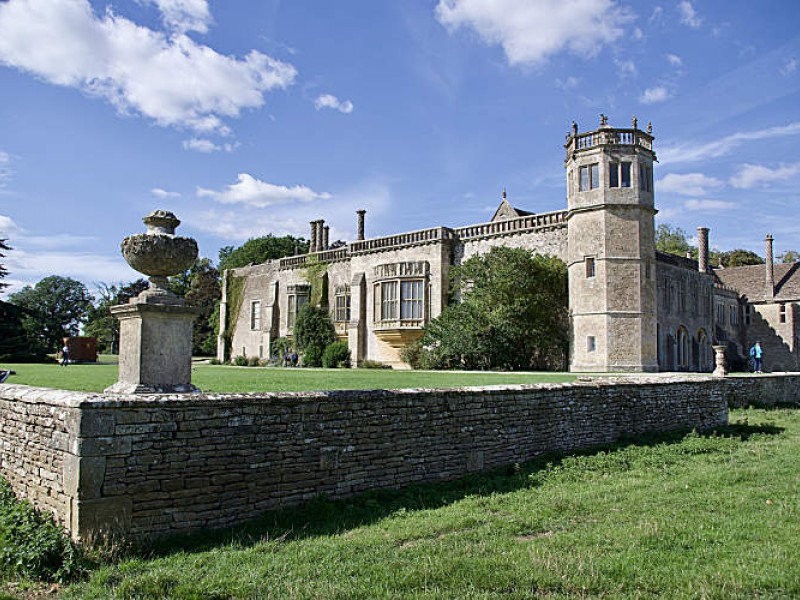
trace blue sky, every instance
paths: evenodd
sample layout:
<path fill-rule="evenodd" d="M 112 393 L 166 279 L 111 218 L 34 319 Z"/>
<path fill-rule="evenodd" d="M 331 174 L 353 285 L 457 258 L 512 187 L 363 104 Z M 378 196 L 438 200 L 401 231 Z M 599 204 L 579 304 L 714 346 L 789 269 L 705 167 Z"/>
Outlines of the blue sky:
<path fill-rule="evenodd" d="M 562 142 L 573 118 L 583 130 L 595 129 L 603 112 L 613 125 L 628 126 L 633 115 L 653 125 L 659 162 L 655 172 L 658 219 L 694 232 L 698 225 L 710 226 L 712 247 L 743 247 L 763 253 L 765 233 L 773 233 L 777 252 L 800 248 L 796 216 L 800 186 L 800 8 L 798 0 L 703 0 L 656 2 L 610 0 L 121 0 L 0 0 L 0 233 L 15 248 L 5 260 L 13 290 L 51 274 L 71 275 L 87 284 L 127 281 L 136 277 L 118 254 L 121 238 L 144 230 L 140 218 L 157 207 L 174 211 L 183 222 L 178 232 L 198 239 L 201 254 L 216 260 L 219 247 L 269 233 L 308 236 L 308 221 L 323 217 L 332 228 L 331 239 L 354 239 L 357 208 L 366 208 L 368 237 L 440 225 L 456 226 L 489 220 L 505 187 L 513 205 L 540 213 L 566 207 Z"/>

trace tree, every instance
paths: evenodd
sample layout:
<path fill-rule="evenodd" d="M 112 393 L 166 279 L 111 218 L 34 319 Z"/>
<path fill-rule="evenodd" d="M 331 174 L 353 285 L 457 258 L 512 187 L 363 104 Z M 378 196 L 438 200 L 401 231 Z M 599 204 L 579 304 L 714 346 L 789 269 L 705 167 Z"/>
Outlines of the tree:
<path fill-rule="evenodd" d="M 568 343 L 567 268 L 558 258 L 531 254 L 526 249 L 495 247 L 486 254 L 472 257 L 451 271 L 452 292 L 455 299 L 462 296 L 462 301 L 450 303 L 439 317 L 427 325 L 419 348 L 421 366 L 434 368 L 499 369 L 522 369 L 563 368 Z"/>
<path fill-rule="evenodd" d="M 758 255 L 751 251 L 743 249 L 735 249 L 733 250 L 718 253 L 716 260 L 726 267 L 735 267 L 740 266 L 764 264 L 765 261 Z"/>
<path fill-rule="evenodd" d="M 326 347 L 336 340 L 335 328 L 327 310 L 321 307 L 309 305 L 303 307 L 298 314 L 293 333 L 297 348 L 303 352 L 303 361 L 306 366 L 321 366 L 322 356 Z"/>
<path fill-rule="evenodd" d="M 119 321 L 109 312 L 112 306 L 127 304 L 131 298 L 135 297 L 150 286 L 145 279 L 141 278 L 127 284 L 109 285 L 102 283 L 98 284 L 98 292 L 99 300 L 88 312 L 85 330 L 86 335 L 97 338 L 99 352 L 115 354 L 119 348 Z"/>
<path fill-rule="evenodd" d="M 29 339 L 36 341 L 49 351 L 54 351 L 61 347 L 63 337 L 78 335 L 80 325 L 86 318 L 92 306 L 91 297 L 86 288 L 80 281 L 55 275 L 44 278 L 33 286 L 26 286 L 20 291 L 10 296 L 9 300 L 26 311 L 23 321 L 23 326 Z"/>
<path fill-rule="evenodd" d="M 784 263 L 794 263 L 800 261 L 800 252 L 793 250 L 788 250 L 778 256 L 778 260 Z"/>
<path fill-rule="evenodd" d="M 655 234 L 655 239 L 656 249 L 660 251 L 684 257 L 689 253 L 695 258 L 697 255 L 697 248 L 693 246 L 689 243 L 686 231 L 680 228 L 666 223 L 661 223 L 657 228 Z"/>
<path fill-rule="evenodd" d="M 219 271 L 245 266 L 249 264 L 259 264 L 263 262 L 297 254 L 302 254 L 308 251 L 309 243 L 303 238 L 289 235 L 278 237 L 270 235 L 257 238 L 251 238 L 240 247 L 226 246 L 219 250 Z"/>
<path fill-rule="evenodd" d="M 193 355 L 209 356 L 215 354 L 217 345 L 219 302 L 221 298 L 221 289 L 219 272 L 207 257 L 198 260 L 190 270 L 185 297 L 187 304 L 196 308 L 200 312 L 194 322 L 193 343 Z"/>
<path fill-rule="evenodd" d="M 8 251 L 12 249 L 7 244 L 8 239 L 4 238 L 0 238 L 0 259 L 5 258 L 3 251 Z M 2 263 L 0 263 L 0 280 L 4 279 L 8 275 L 8 271 Z M 0 291 L 7 287 L 10 285 L 1 281 L 0 282 Z"/>

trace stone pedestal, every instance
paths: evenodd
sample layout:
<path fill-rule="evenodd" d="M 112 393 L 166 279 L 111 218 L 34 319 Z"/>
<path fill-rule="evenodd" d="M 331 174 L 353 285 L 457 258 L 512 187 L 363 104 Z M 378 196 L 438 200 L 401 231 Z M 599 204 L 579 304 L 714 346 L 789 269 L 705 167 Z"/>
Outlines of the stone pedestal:
<path fill-rule="evenodd" d="M 727 363 L 725 356 L 725 351 L 727 347 L 724 345 L 713 345 L 712 347 L 715 352 L 715 369 L 712 374 L 715 376 L 723 377 L 728 374 Z"/>
<path fill-rule="evenodd" d="M 120 322 L 119 381 L 105 391 L 111 393 L 182 393 L 198 391 L 191 383 L 191 367 L 193 322 L 197 315 L 195 309 L 186 306 L 140 302 L 134 300 L 131 304 L 112 307 L 111 312 Z"/>

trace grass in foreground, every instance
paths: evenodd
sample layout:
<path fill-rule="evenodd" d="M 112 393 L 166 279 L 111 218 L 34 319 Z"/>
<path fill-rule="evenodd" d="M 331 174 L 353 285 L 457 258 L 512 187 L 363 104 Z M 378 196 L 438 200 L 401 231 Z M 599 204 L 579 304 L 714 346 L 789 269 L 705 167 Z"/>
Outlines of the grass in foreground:
<path fill-rule="evenodd" d="M 400 371 L 379 369 L 330 369 L 237 367 L 197 364 L 192 367 L 192 382 L 203 391 L 212 393 L 235 392 L 311 391 L 316 390 L 425 388 L 574 381 L 575 376 L 567 373 L 529 373 Z M 14 369 L 17 374 L 8 378 L 7 383 L 92 392 L 100 392 L 117 381 L 118 369 L 117 364 L 78 364 L 62 367 L 56 364 L 13 364 L 0 367 Z"/>
<path fill-rule="evenodd" d="M 239 530 L 175 540 L 154 550 L 150 558 L 132 558 L 96 571 L 89 581 L 66 590 L 67 598 L 510 598 L 598 596 L 618 598 L 695 597 L 711 598 L 796 597 L 800 594 L 800 498 L 796 469 L 800 456 L 800 410 L 749 410 L 732 412 L 734 425 L 720 435 L 677 435 L 578 456 L 527 463 L 519 468 L 472 477 L 448 484 L 416 486 L 403 491 L 382 491 L 339 502 L 320 499 L 304 506 L 271 513 Z"/>

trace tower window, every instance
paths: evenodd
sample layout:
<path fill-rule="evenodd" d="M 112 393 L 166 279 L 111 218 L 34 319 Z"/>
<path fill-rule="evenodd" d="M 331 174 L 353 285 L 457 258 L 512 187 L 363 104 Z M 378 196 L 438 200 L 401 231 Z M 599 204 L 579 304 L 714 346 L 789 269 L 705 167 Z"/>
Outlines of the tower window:
<path fill-rule="evenodd" d="M 779 309 L 779 322 L 782 323 L 786 323 L 786 303 L 781 303 Z"/>
<path fill-rule="evenodd" d="M 596 340 L 595 336 L 587 336 L 587 352 L 595 352 L 596 350 Z"/>
<path fill-rule="evenodd" d="M 750 304 L 745 305 L 745 322 L 746 326 L 751 324 L 752 314 L 752 308 Z"/>
<path fill-rule="evenodd" d="M 624 188 L 631 187 L 631 162 L 609 162 L 609 188 L 617 188 L 622 187 Z"/>
<path fill-rule="evenodd" d="M 596 272 L 595 267 L 595 258 L 591 257 L 585 257 L 586 278 L 591 278 L 595 277 Z"/>
<path fill-rule="evenodd" d="M 639 163 L 639 178 L 640 190 L 648 192 L 652 192 L 652 168 L 644 163 Z"/>
<path fill-rule="evenodd" d="M 591 163 L 593 164 L 579 167 L 579 191 L 585 191 L 598 188 L 599 186 L 599 163 Z"/>

